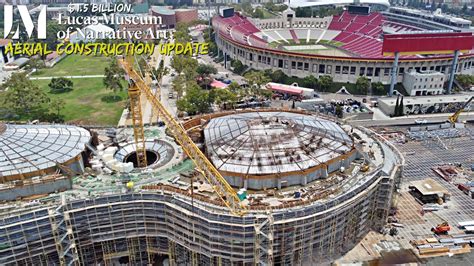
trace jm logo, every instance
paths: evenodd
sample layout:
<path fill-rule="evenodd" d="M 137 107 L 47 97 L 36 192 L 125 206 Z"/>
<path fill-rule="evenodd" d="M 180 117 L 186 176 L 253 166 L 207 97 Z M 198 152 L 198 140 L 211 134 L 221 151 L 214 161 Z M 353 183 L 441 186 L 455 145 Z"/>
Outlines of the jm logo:
<path fill-rule="evenodd" d="M 18 5 L 17 8 L 29 39 L 31 37 L 35 26 L 26 5 Z M 38 6 L 39 12 L 37 23 L 37 39 L 46 39 L 46 22 L 47 18 L 46 14 L 47 6 L 45 5 Z M 6 38 L 12 33 L 13 23 L 13 5 L 4 5 L 4 38 Z M 14 33 L 12 39 L 19 39 L 20 30 L 19 29 L 19 24 L 18 24 Z"/>

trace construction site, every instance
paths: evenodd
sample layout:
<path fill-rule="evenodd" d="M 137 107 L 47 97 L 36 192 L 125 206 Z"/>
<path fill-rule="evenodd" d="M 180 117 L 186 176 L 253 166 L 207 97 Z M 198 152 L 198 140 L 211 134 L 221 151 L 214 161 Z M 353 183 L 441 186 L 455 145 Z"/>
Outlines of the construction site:
<path fill-rule="evenodd" d="M 342 124 L 331 118 L 295 109 L 249 109 L 198 116 L 185 121 L 176 121 L 160 103 L 156 88 L 151 88 L 148 76 L 142 77 L 124 60 L 119 62 L 128 73 L 132 128 L 83 128 L 68 126 L 30 125 L 2 125 L 0 133 L 1 151 L 8 158 L 0 162 L 3 202 L 0 211 L 0 264 L 55 265 L 125 264 L 140 265 L 253 265 L 330 263 L 352 248 L 369 232 L 382 230 L 390 213 L 396 190 L 400 186 L 403 157 L 392 144 L 371 129 Z M 148 101 L 165 125 L 143 126 L 141 101 Z"/>
<path fill-rule="evenodd" d="M 130 104 L 129 127 L 111 128 L 34 124 L 24 125 L 0 124 L 0 255 L 0 265 L 47 265 L 308 265 L 370 261 L 384 264 L 422 262 L 427 258 L 470 253 L 474 240 L 473 201 L 474 173 L 474 129 L 470 123 L 458 123 L 459 110 L 444 123 L 365 127 L 343 122 L 333 117 L 298 109 L 280 108 L 243 109 L 200 115 L 180 120 L 173 117 L 160 101 L 160 86 L 152 86 L 150 70 L 139 74 L 130 61 L 123 59 L 118 62 L 128 75 Z M 144 126 L 144 105 L 149 105 L 159 123 Z"/>

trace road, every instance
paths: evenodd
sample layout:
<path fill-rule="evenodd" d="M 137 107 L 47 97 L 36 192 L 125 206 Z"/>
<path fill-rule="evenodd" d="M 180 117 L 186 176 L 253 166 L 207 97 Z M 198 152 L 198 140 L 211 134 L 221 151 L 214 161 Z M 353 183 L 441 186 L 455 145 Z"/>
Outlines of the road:
<path fill-rule="evenodd" d="M 173 91 L 172 86 L 172 82 L 173 78 L 170 74 L 174 72 L 170 66 L 171 62 L 171 56 L 165 56 L 158 53 L 156 63 L 156 67 L 158 67 L 161 60 L 164 59 L 164 66 L 168 68 L 169 68 L 170 71 L 168 75 L 163 76 L 160 86 L 161 88 L 161 102 L 162 104 L 169 113 L 174 117 L 178 116 L 177 115 L 176 99 L 175 98 L 171 99 L 169 99 L 169 93 Z M 176 96 L 175 92 L 174 95 Z"/>
<path fill-rule="evenodd" d="M 62 77 L 63 78 L 74 79 L 91 78 L 102 78 L 105 76 L 103 75 L 83 75 L 81 76 L 59 76 L 41 77 L 29 77 L 30 80 L 49 80 L 54 78 L 58 78 Z"/>
<path fill-rule="evenodd" d="M 347 122 L 354 125 L 367 126 L 381 126 L 404 125 L 416 125 L 415 121 L 420 119 L 425 120 L 429 123 L 439 123 L 446 122 L 451 113 L 445 113 L 441 114 L 433 114 L 420 116 L 400 117 L 393 118 L 385 120 L 367 120 L 351 121 Z M 470 120 L 468 121 L 474 120 L 474 113 L 471 112 L 467 113 L 462 113 L 459 118 L 460 121 Z"/>
<path fill-rule="evenodd" d="M 206 64 L 208 64 L 212 65 L 216 68 L 218 72 L 225 72 L 229 73 L 229 77 L 227 78 L 233 81 L 239 83 L 237 84 L 242 84 L 246 83 L 245 78 L 241 76 L 234 73 L 229 69 L 224 68 L 223 62 L 221 63 L 217 63 L 212 60 L 214 59 L 210 57 L 209 54 L 205 54 L 207 55 L 200 55 L 200 59 Z M 204 42 L 204 37 L 202 35 L 198 36 L 198 41 L 200 42 Z M 230 66 L 230 62 L 228 62 L 228 66 Z"/>

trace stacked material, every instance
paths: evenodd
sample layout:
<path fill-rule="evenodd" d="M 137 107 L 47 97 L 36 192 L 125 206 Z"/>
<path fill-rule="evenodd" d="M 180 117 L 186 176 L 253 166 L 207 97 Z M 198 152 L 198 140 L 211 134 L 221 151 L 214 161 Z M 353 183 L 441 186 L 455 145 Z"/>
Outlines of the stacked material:
<path fill-rule="evenodd" d="M 114 158 L 114 156 L 117 151 L 117 147 L 109 147 L 104 150 L 105 151 L 99 153 L 103 162 L 104 162 L 106 166 L 115 171 L 120 172 L 131 173 L 129 172 L 133 171 L 134 167 L 132 162 L 125 163 L 118 161 Z"/>

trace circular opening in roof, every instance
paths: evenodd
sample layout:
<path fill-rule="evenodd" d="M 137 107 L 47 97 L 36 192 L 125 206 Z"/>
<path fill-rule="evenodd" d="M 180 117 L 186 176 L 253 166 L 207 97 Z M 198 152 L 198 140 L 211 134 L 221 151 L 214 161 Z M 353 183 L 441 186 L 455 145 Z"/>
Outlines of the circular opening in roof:
<path fill-rule="evenodd" d="M 147 166 L 149 166 L 157 162 L 160 158 L 159 154 L 155 152 L 150 150 L 146 150 L 147 162 Z M 125 156 L 123 162 L 128 163 L 128 162 L 132 162 L 135 168 L 138 168 L 138 164 L 137 155 L 136 151 L 133 152 Z"/>

